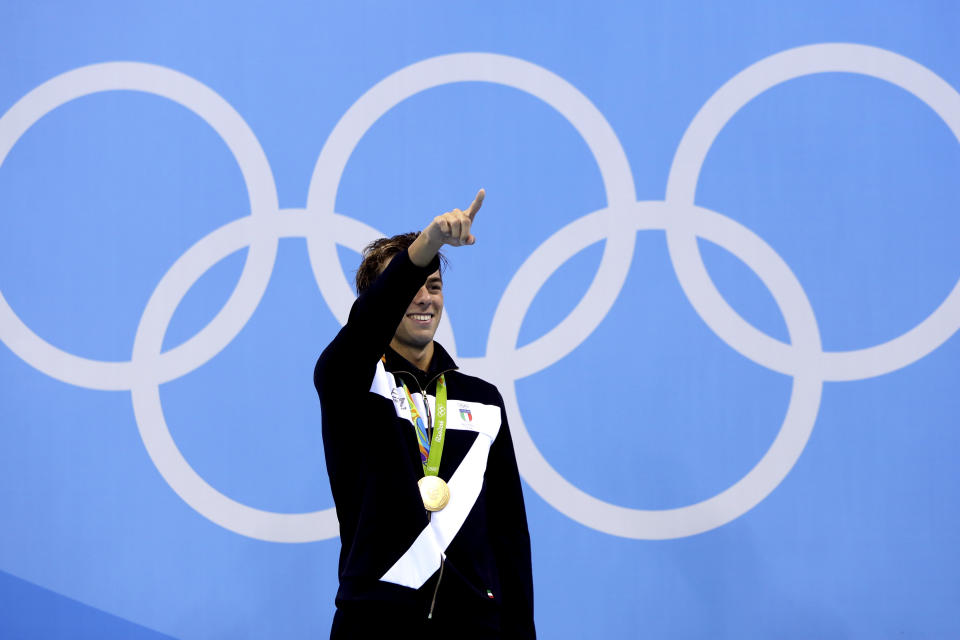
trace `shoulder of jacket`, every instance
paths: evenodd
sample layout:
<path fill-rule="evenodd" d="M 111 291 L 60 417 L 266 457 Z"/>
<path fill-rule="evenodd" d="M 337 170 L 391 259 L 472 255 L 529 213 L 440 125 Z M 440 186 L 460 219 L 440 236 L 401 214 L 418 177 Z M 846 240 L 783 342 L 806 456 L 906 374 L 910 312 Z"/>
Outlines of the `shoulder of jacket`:
<path fill-rule="evenodd" d="M 500 394 L 496 386 L 489 382 L 479 377 L 467 374 L 459 370 L 455 370 L 448 375 L 454 376 L 456 381 L 465 388 L 467 388 L 474 392 L 480 393 L 491 398 L 500 398 Z"/>

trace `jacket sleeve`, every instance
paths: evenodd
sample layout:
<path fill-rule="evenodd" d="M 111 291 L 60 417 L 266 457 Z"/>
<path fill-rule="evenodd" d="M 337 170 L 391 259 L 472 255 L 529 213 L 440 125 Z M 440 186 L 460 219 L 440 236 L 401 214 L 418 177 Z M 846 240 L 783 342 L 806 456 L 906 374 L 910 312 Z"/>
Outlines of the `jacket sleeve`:
<path fill-rule="evenodd" d="M 536 637 L 533 613 L 533 588 L 530 539 L 519 473 L 503 400 L 497 392 L 498 401 L 501 411 L 501 428 L 490 450 L 490 465 L 491 475 L 488 479 L 491 495 L 497 506 L 491 513 L 489 525 L 500 579 L 502 627 L 505 639 L 532 639 Z"/>
<path fill-rule="evenodd" d="M 361 294 L 353 304 L 346 324 L 319 357 L 314 372 L 314 384 L 322 402 L 366 392 L 372 383 L 377 361 L 382 357 L 410 303 L 429 275 L 439 269 L 439 257 L 425 267 L 419 267 L 412 263 L 406 250 L 396 255 L 368 289 Z"/>

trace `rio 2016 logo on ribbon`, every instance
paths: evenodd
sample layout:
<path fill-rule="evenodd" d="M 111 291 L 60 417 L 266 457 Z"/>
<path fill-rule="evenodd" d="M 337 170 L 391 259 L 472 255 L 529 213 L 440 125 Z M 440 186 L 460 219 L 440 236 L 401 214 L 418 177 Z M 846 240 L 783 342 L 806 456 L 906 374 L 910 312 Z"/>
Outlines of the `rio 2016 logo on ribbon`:
<path fill-rule="evenodd" d="M 460 359 L 464 367 L 499 385 L 509 412 L 521 472 L 529 484 L 552 506 L 583 525 L 614 535 L 640 539 L 672 539 L 711 530 L 739 517 L 768 496 L 788 474 L 805 447 L 817 417 L 823 382 L 860 380 L 895 371 L 927 355 L 960 329 L 960 282 L 936 310 L 914 328 L 883 344 L 851 351 L 823 351 L 815 315 L 802 286 L 778 254 L 751 230 L 720 214 L 694 205 L 694 195 L 702 163 L 719 132 L 742 107 L 772 86 L 813 73 L 844 72 L 876 77 L 905 89 L 932 108 L 960 141 L 960 94 L 933 72 L 905 57 L 877 48 L 851 44 L 819 44 L 787 50 L 753 64 L 722 86 L 701 109 L 682 137 L 671 167 L 664 201 L 637 201 L 632 174 L 624 151 L 607 121 L 584 95 L 557 75 L 526 61 L 494 54 L 450 54 L 418 62 L 383 79 L 352 105 L 329 136 L 314 168 L 305 209 L 280 209 L 273 176 L 262 148 L 240 115 L 210 88 L 174 70 L 142 63 L 105 63 L 80 68 L 55 77 L 27 94 L 0 118 L 0 165 L 19 138 L 44 115 L 75 98 L 103 91 L 126 90 L 157 94 L 192 110 L 219 134 L 238 161 L 250 199 L 250 214 L 222 226 L 197 242 L 166 272 L 149 299 L 138 326 L 129 362 L 89 360 L 57 349 L 26 327 L 0 293 L 0 339 L 25 362 L 55 379 L 95 390 L 130 390 L 140 435 L 153 462 L 170 487 L 191 507 L 220 526 L 249 537 L 276 542 L 308 542 L 336 537 L 338 529 L 334 508 L 295 514 L 269 512 L 238 503 L 214 489 L 189 466 L 170 435 L 160 402 L 159 385 L 195 370 L 215 356 L 237 336 L 256 309 L 271 277 L 280 237 L 303 237 L 307 242 L 311 266 L 322 296 L 340 323 L 345 322 L 354 295 L 337 259 L 337 243 L 357 251 L 381 233 L 333 210 L 344 166 L 363 135 L 386 112 L 418 92 L 455 82 L 489 82 L 525 91 L 553 107 L 577 129 L 596 159 L 606 192 L 607 208 L 585 215 L 554 233 L 527 258 L 504 291 L 491 324 L 484 357 Z M 515 387 L 516 380 L 542 370 L 569 354 L 603 321 L 619 294 L 631 265 L 636 230 L 664 230 L 674 271 L 689 302 L 714 333 L 747 359 L 794 378 L 788 409 L 779 433 L 760 461 L 742 479 L 711 498 L 684 507 L 659 510 L 632 509 L 604 502 L 578 489 L 559 474 L 541 454 L 524 425 Z M 752 269 L 772 294 L 788 327 L 789 344 L 758 331 L 734 311 L 711 282 L 697 247 L 698 237 L 719 245 Z M 561 265 L 585 247 L 604 240 L 604 249 L 598 272 L 578 305 L 551 331 L 521 348 L 516 347 L 521 325 L 537 292 Z M 175 310 L 194 283 L 224 257 L 248 247 L 240 280 L 227 302 L 201 331 L 179 346 L 162 352 L 163 339 Z M 437 338 L 454 347 L 452 327 L 445 313 Z"/>

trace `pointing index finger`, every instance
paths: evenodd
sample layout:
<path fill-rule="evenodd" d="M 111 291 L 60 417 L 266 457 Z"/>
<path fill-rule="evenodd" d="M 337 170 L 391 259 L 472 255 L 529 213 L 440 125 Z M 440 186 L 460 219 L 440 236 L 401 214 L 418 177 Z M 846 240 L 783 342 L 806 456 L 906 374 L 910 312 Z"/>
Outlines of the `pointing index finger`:
<path fill-rule="evenodd" d="M 485 195 L 485 189 L 481 188 L 478 192 L 475 198 L 471 204 L 465 212 L 465 213 L 472 222 L 477 212 L 480 208 L 483 202 Z"/>

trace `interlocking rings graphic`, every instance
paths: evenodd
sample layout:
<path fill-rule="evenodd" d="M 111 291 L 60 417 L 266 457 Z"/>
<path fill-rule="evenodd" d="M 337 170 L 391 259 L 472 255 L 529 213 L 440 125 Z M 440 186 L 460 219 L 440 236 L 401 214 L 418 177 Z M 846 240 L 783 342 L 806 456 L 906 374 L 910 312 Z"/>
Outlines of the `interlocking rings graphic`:
<path fill-rule="evenodd" d="M 815 73 L 850 72 L 882 79 L 909 91 L 933 109 L 960 141 L 960 94 L 930 70 L 890 51 L 854 44 L 820 44 L 783 51 L 750 66 L 721 87 L 700 110 L 682 138 L 671 167 L 665 200 L 637 202 L 629 162 L 611 127 L 587 98 L 560 77 L 527 61 L 493 54 L 451 54 L 418 62 L 391 75 L 366 92 L 339 121 L 316 161 L 305 210 L 280 210 L 273 177 L 262 148 L 242 118 L 219 96 L 197 81 L 169 69 L 141 63 L 102 63 L 67 72 L 32 90 L 0 118 L 0 165 L 25 131 L 52 109 L 81 96 L 108 90 L 133 90 L 157 94 L 187 107 L 213 126 L 237 159 L 248 189 L 251 213 L 223 226 L 193 245 L 162 278 L 146 306 L 137 330 L 130 362 L 105 362 L 81 358 L 51 346 L 22 323 L 0 293 L 0 339 L 18 356 L 43 373 L 67 383 L 94 389 L 131 391 L 136 419 L 145 447 L 162 476 L 184 501 L 210 520 L 234 532 L 267 541 L 304 542 L 333 538 L 339 531 L 333 508 L 294 515 L 250 508 L 216 491 L 188 465 L 168 432 L 158 386 L 204 365 L 236 337 L 256 309 L 270 279 L 280 237 L 306 237 L 313 273 L 323 297 L 339 321 L 344 322 L 354 296 L 337 260 L 337 243 L 358 251 L 379 232 L 333 210 L 343 169 L 361 137 L 382 115 L 410 96 L 444 84 L 469 81 L 496 83 L 531 93 L 557 110 L 581 133 L 599 165 L 607 198 L 607 207 L 576 220 L 553 234 L 525 261 L 506 288 L 494 315 L 484 358 L 461 358 L 462 365 L 499 385 L 509 410 L 517 454 L 524 478 L 549 504 L 586 526 L 615 535 L 641 539 L 676 538 L 710 530 L 739 517 L 769 495 L 793 467 L 807 443 L 818 413 L 822 382 L 863 379 L 894 371 L 927 355 L 960 329 L 960 281 L 931 315 L 904 335 L 870 348 L 841 352 L 823 352 L 816 317 L 800 283 L 778 254 L 760 238 L 735 221 L 693 204 L 701 164 L 717 135 L 735 113 L 760 93 L 787 80 Z M 605 503 L 570 484 L 543 458 L 524 425 L 514 381 L 546 368 L 571 352 L 601 323 L 621 291 L 632 261 L 636 230 L 665 230 L 671 262 L 687 299 L 713 332 L 747 359 L 794 378 L 788 411 L 776 439 L 759 462 L 737 483 L 705 501 L 676 509 L 640 510 Z M 773 296 L 785 320 L 790 341 L 785 344 L 755 329 L 730 307 L 710 280 L 696 244 L 703 237 L 729 251 L 754 270 Z M 593 282 L 574 310 L 547 334 L 520 348 L 516 347 L 522 321 L 539 289 L 562 264 L 585 247 L 604 240 L 603 257 Z M 218 261 L 249 246 L 240 281 L 224 306 L 202 331 L 177 347 L 163 353 L 162 341 L 175 310 L 191 286 Z M 456 352 L 449 315 L 445 315 L 438 338 Z"/>

